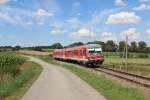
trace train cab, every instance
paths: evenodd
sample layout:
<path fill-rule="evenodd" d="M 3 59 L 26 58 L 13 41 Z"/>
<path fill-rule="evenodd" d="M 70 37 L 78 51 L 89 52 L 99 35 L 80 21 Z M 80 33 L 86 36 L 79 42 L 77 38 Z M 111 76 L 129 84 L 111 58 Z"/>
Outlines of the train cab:
<path fill-rule="evenodd" d="M 91 64 L 95 65 L 100 64 L 102 64 L 104 60 L 104 55 L 103 57 L 102 49 L 101 45 L 95 44 L 88 44 L 87 46 L 87 50 L 88 54 L 87 52 L 88 59 L 88 63 Z"/>

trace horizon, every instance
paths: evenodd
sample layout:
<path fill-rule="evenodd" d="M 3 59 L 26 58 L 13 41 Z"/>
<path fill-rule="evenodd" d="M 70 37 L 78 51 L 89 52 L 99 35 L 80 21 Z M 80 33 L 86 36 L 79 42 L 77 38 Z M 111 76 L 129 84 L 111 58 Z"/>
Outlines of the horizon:
<path fill-rule="evenodd" d="M 149 15 L 150 7 L 150 0 L 138 0 L 134 1 L 126 0 L 105 0 L 101 1 L 97 0 L 86 0 L 86 2 L 83 0 L 24 0 L 0 0 L 0 46 L 14 46 L 18 45 L 22 47 L 43 46 L 47 46 L 52 44 L 58 42 L 65 46 L 71 44 L 75 42 L 81 42 L 85 43 L 93 41 L 101 41 L 105 42 L 109 40 L 113 40 L 116 44 L 120 41 L 124 41 L 124 36 L 127 34 L 129 37 L 129 41 L 145 41 L 150 47 L 150 13 Z"/>
<path fill-rule="evenodd" d="M 0 44 L 0 47 L 10 47 L 8 46 L 13 47 L 20 46 L 22 48 L 28 48 L 32 47 L 30 48 L 35 47 L 43 47 L 41 46 L 45 47 L 49 46 L 48 47 L 58 43 L 60 42 L 56 42 L 48 45 L 40 45 L 28 46 L 14 45 L 3 45 L 1 46 Z M 79 43 L 83 43 L 83 45 L 85 45 L 89 43 L 89 44 L 99 44 L 97 43 L 92 43 L 94 42 L 96 41 L 92 41 L 84 42 L 78 41 L 78 42 L 74 42 L 66 45 L 62 45 L 64 44 L 60 43 L 63 47 L 65 47 L 75 44 L 73 43 L 78 43 L 81 42 Z M 138 43 L 141 42 L 145 42 L 148 48 L 149 46 L 150 48 L 150 45 L 146 43 L 147 42 L 140 40 L 142 41 L 132 41 L 128 42 L 129 47 L 131 44 L 131 42 L 136 42 L 136 43 L 138 47 Z M 109 41 L 112 41 L 117 45 L 119 46 L 119 42 L 127 42 L 125 41 L 120 41 L 116 43 L 112 40 L 109 40 L 103 43 L 105 43 L 105 44 Z M 98 42 L 102 42 L 104 41 L 98 41 Z M 90 42 L 91 42 L 91 43 L 90 43 Z"/>

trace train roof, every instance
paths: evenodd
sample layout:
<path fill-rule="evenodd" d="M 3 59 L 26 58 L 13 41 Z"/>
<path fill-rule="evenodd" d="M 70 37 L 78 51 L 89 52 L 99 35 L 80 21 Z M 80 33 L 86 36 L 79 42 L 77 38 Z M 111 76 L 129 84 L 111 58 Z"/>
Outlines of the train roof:
<path fill-rule="evenodd" d="M 87 44 L 85 45 L 77 46 L 66 48 L 64 49 L 67 50 L 77 49 L 84 48 L 101 48 L 101 45 L 97 44 Z"/>
<path fill-rule="evenodd" d="M 90 48 L 101 48 L 101 45 L 97 44 L 87 44 L 87 47 Z"/>
<path fill-rule="evenodd" d="M 86 48 L 90 48 L 88 49 L 93 48 L 101 48 L 101 45 L 97 44 L 87 44 L 85 45 L 78 46 L 63 48 L 65 49 L 55 49 L 54 51 L 56 52 L 65 50 L 68 51 L 76 49 Z"/>

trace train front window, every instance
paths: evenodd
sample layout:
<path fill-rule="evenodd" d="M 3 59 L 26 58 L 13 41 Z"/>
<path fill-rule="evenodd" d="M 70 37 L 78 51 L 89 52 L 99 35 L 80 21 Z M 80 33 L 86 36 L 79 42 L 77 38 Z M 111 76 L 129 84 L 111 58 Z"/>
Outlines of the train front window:
<path fill-rule="evenodd" d="M 102 54 L 102 50 L 101 52 L 100 48 L 96 49 L 89 49 L 88 51 L 88 55 L 91 56 L 101 56 Z"/>

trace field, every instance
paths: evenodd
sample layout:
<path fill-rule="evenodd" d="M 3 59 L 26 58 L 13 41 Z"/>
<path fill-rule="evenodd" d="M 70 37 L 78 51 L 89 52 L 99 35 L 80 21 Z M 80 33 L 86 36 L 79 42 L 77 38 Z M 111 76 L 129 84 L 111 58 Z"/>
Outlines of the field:
<path fill-rule="evenodd" d="M 144 75 L 149 76 L 150 74 L 150 58 L 139 58 L 138 55 L 145 55 L 143 54 L 133 53 L 131 54 L 138 57 L 135 58 L 128 58 L 128 65 L 126 68 L 122 61 L 124 59 L 120 58 L 120 54 L 116 53 L 110 53 L 108 54 L 107 52 L 107 56 L 106 53 L 104 53 L 105 56 L 106 54 L 105 59 L 104 66 L 108 67 L 115 68 L 123 70 L 128 71 L 142 75 Z"/>
<path fill-rule="evenodd" d="M 18 53 L 27 55 L 36 56 L 45 56 L 51 54 L 51 52 L 43 52 L 31 50 L 19 50 Z"/>
<path fill-rule="evenodd" d="M 2 80 L 6 80 L 2 78 L 5 78 L 6 75 L 10 75 L 10 76 L 14 77 L 18 74 L 19 74 L 20 69 L 19 71 L 19 65 L 20 65 L 26 61 L 26 59 L 24 57 L 18 56 L 11 54 L 0 54 L 0 79 Z"/>
<path fill-rule="evenodd" d="M 9 53 L 9 54 L 4 53 L 2 54 L 1 52 L 0 57 L 0 100 L 6 99 L 7 100 L 20 100 L 21 97 L 29 87 L 31 84 L 37 77 L 41 71 L 41 67 L 38 65 L 34 63 L 26 61 L 27 59 L 27 58 L 14 54 Z"/>

